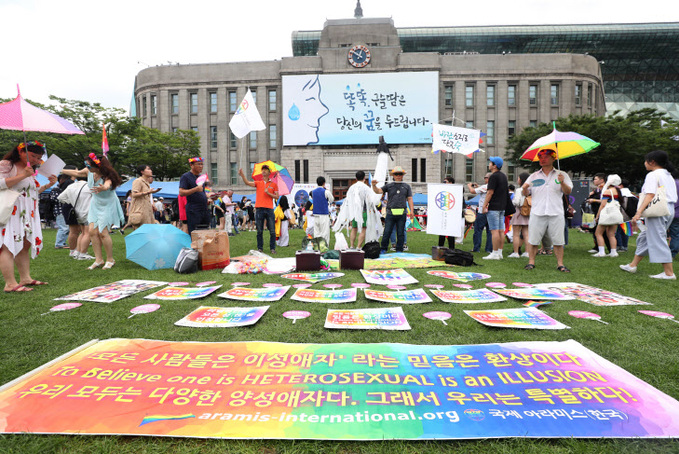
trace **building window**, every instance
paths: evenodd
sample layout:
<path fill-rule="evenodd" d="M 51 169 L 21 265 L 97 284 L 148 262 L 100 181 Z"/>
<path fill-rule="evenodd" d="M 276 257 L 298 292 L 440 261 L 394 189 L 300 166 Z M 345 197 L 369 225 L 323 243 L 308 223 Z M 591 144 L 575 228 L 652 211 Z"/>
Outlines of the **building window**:
<path fill-rule="evenodd" d="M 251 150 L 257 148 L 257 133 L 256 131 L 252 131 L 251 133 L 250 131 L 249 142 L 249 147 Z"/>
<path fill-rule="evenodd" d="M 253 100 L 256 106 L 257 100 L 257 94 L 256 90 L 252 91 L 251 92 L 253 99 Z"/>
<path fill-rule="evenodd" d="M 198 111 L 198 94 L 196 93 L 190 93 L 190 113 L 195 115 Z"/>
<path fill-rule="evenodd" d="M 490 107 L 494 107 L 495 105 L 495 85 L 487 85 L 486 90 L 487 88 L 487 106 Z"/>
<path fill-rule="evenodd" d="M 299 160 L 295 160 L 294 180 L 297 182 L 300 181 L 301 169 L 301 161 Z"/>
<path fill-rule="evenodd" d="M 466 85 L 465 90 L 465 106 L 468 107 L 473 107 L 474 105 L 474 85 Z"/>
<path fill-rule="evenodd" d="M 452 107 L 453 105 L 453 85 L 446 85 L 444 88 L 444 103 L 446 107 Z"/>
<path fill-rule="evenodd" d="M 516 181 L 516 168 L 515 164 L 507 163 L 507 175 L 508 181 Z M 516 188 L 517 191 L 521 190 L 520 188 Z"/>
<path fill-rule="evenodd" d="M 309 160 L 305 160 L 307 159 L 303 160 L 303 183 L 308 184 L 309 182 Z"/>
<path fill-rule="evenodd" d="M 420 158 L 420 182 L 426 182 L 426 158 Z"/>
<path fill-rule="evenodd" d="M 229 144 L 230 148 L 235 150 L 237 147 L 237 139 L 235 135 L 230 130 L 229 135 L 230 133 L 229 140 Z"/>
<path fill-rule="evenodd" d="M 473 182 L 474 180 L 474 160 L 475 154 L 473 154 L 471 159 L 465 159 L 465 182 Z"/>
<path fill-rule="evenodd" d="M 230 179 L 231 185 L 235 185 L 238 184 L 238 167 L 237 163 L 231 162 L 230 165 Z"/>
<path fill-rule="evenodd" d="M 254 173 L 255 164 L 257 163 L 253 162 L 250 162 L 249 165 L 250 169 L 249 173 L 251 176 L 253 172 Z"/>
<path fill-rule="evenodd" d="M 277 108 L 277 91 L 275 90 L 270 90 L 268 91 L 269 105 L 269 111 L 271 112 L 275 112 Z"/>
<path fill-rule="evenodd" d="M 537 126 L 537 121 L 535 120 L 530 120 L 529 123 L 529 127 L 536 128 Z"/>
<path fill-rule="evenodd" d="M 213 113 L 217 113 L 217 93 L 215 92 L 211 92 L 209 93 L 210 105 L 210 112 Z"/>
<path fill-rule="evenodd" d="M 147 100 L 146 96 L 143 96 L 142 100 L 143 108 L 142 113 L 143 111 L 143 115 L 145 118 L 148 114 L 147 104 Z"/>
<path fill-rule="evenodd" d="M 575 87 L 575 104 L 579 107 L 582 103 L 582 84 L 576 84 Z"/>
<path fill-rule="evenodd" d="M 530 85 L 529 88 L 529 104 L 532 106 L 538 105 L 537 104 L 538 85 Z"/>
<path fill-rule="evenodd" d="M 178 128 L 176 127 L 172 127 L 172 133 L 176 133 L 178 130 Z"/>
<path fill-rule="evenodd" d="M 559 85 L 557 84 L 551 84 L 550 89 L 550 101 L 552 106 L 558 106 L 559 104 Z"/>
<path fill-rule="evenodd" d="M 465 123 L 465 127 L 469 129 L 474 129 L 474 122 L 472 121 L 466 121 Z"/>
<path fill-rule="evenodd" d="M 587 95 L 587 105 L 588 107 L 592 107 L 592 90 L 593 92 L 592 85 L 590 84 L 588 84 Z"/>
<path fill-rule="evenodd" d="M 447 159 L 444 161 L 445 165 L 445 175 L 448 176 L 448 175 L 452 176 L 453 168 L 453 162 L 452 157 L 451 159 Z"/>
<path fill-rule="evenodd" d="M 179 98 L 178 94 L 174 93 L 170 95 L 171 114 L 178 114 L 179 112 Z"/>
<path fill-rule="evenodd" d="M 489 121 L 491 120 L 487 121 L 487 132 L 486 130 L 487 135 L 486 140 L 488 145 L 494 145 L 495 124 L 495 121 Z"/>
<path fill-rule="evenodd" d="M 216 163 L 211 163 L 210 168 L 210 176 L 211 182 L 213 186 L 219 184 L 218 181 L 218 164 Z"/>
<path fill-rule="evenodd" d="M 508 85 L 508 106 L 516 106 L 516 85 Z"/>
<path fill-rule="evenodd" d="M 508 121 L 508 136 L 510 137 L 515 135 L 516 133 L 516 121 L 512 120 Z"/>
<path fill-rule="evenodd" d="M 418 159 L 416 158 L 414 158 L 410 161 L 412 162 L 411 167 L 412 178 L 412 182 L 417 182 L 417 178 L 418 172 L 417 173 L 418 167 Z"/>
<path fill-rule="evenodd" d="M 210 148 L 213 149 L 217 149 L 218 145 L 217 136 L 217 126 L 210 126 Z"/>
<path fill-rule="evenodd" d="M 192 125 L 191 130 L 197 134 L 198 134 L 198 128 L 197 126 L 193 126 Z"/>
<path fill-rule="evenodd" d="M 157 115 L 157 99 L 156 95 L 151 95 L 151 115 Z"/>
<path fill-rule="evenodd" d="M 237 99 L 237 95 L 235 91 L 229 91 L 228 95 L 229 97 L 229 112 L 233 113 L 236 112 L 238 106 Z"/>
<path fill-rule="evenodd" d="M 269 148 L 272 149 L 276 149 L 277 147 L 277 129 L 276 125 L 269 125 Z"/>

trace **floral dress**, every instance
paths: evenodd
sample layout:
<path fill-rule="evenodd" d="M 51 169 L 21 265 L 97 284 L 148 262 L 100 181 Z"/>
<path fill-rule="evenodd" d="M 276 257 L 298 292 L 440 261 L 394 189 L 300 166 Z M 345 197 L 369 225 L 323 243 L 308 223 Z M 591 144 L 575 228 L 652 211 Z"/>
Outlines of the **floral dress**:
<path fill-rule="evenodd" d="M 119 227 L 124 224 L 124 214 L 121 205 L 114 190 L 106 190 L 96 194 L 92 191 L 92 196 L 90 208 L 88 215 L 88 223 L 93 224 L 101 232 L 107 229 L 110 231 L 113 225 Z M 95 181 L 92 171 L 88 175 L 88 185 L 91 190 L 95 186 L 104 185 L 104 180 L 100 178 Z"/>
<path fill-rule="evenodd" d="M 9 189 L 19 192 L 20 196 L 16 200 L 12 214 L 6 225 L 0 225 L 0 234 L 1 244 L 7 247 L 10 252 L 15 256 L 24 248 L 24 238 L 31 244 L 31 257 L 35 259 L 42 249 L 42 233 L 38 205 L 38 197 L 37 183 L 33 176 L 22 180 Z M 0 165 L 0 189 L 6 188 L 4 179 L 17 176 L 17 168 L 9 160 L 1 160 Z"/>

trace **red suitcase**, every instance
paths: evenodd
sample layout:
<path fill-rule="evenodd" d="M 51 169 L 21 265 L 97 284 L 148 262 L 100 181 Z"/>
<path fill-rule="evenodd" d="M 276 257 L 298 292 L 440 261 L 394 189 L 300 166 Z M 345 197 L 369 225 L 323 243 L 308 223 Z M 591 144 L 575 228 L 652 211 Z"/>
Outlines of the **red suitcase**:
<path fill-rule="evenodd" d="M 348 249 L 346 250 L 340 251 L 340 255 L 339 264 L 340 269 L 353 270 L 358 270 L 363 269 L 364 265 L 364 251 L 360 249 Z"/>
<path fill-rule="evenodd" d="M 319 251 L 312 251 L 300 250 L 296 252 L 296 271 L 319 271 L 321 267 L 320 263 L 321 255 Z"/>

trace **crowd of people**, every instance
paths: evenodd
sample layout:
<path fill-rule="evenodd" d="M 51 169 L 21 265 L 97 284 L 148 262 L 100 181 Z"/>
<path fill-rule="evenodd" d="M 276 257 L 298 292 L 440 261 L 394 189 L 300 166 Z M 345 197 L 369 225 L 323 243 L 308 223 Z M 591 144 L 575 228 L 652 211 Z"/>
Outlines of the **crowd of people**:
<path fill-rule="evenodd" d="M 260 179 L 250 181 L 241 168 L 238 172 L 244 184 L 256 189 L 255 204 L 246 197 L 234 202 L 232 190 L 213 192 L 203 173 L 203 158 L 196 157 L 189 159 L 189 170 L 180 177 L 178 197 L 171 203 L 152 196 L 160 190 L 151 187 L 154 171 L 147 165 L 140 165 L 130 191 L 121 206 L 115 191 L 123 182 L 106 157 L 90 153 L 82 169 L 67 165 L 58 177 L 51 174 L 48 185 L 39 186 L 33 169 L 40 164 L 45 148 L 38 142 L 20 143 L 0 160 L 0 201 L 7 204 L 11 194 L 17 194 L 9 218 L 0 227 L 0 262 L 5 292 L 27 292 L 47 283 L 32 278 L 29 258 L 35 258 L 43 247 L 39 205 L 40 193 L 51 188 L 49 200 L 57 233 L 54 248 L 70 250 L 69 255 L 76 260 L 94 260 L 88 269 L 111 269 L 115 264 L 111 234 L 116 229 L 135 229 L 144 224 L 171 222 L 189 234 L 196 229 L 217 228 L 235 236 L 243 231 L 256 230 L 256 248 L 264 251 L 264 229 L 269 231 L 268 252 L 276 255 L 276 248 L 290 246 L 289 228 L 303 228 L 308 238 L 330 247 L 330 229 L 338 235 L 346 228 L 349 248 L 376 249 L 380 254 L 389 251 L 407 252 L 407 221 L 413 222 L 416 214 L 424 224 L 425 215 L 415 210 L 411 186 L 403 181 L 406 171 L 398 165 L 391 172 L 393 180 L 380 186 L 375 179 L 370 185 L 363 170 L 356 173 L 356 183 L 350 187 L 339 210 L 323 176 L 317 177 L 317 187 L 310 192 L 309 202 L 300 207 L 281 194 L 267 166 L 262 166 Z M 485 229 L 487 260 L 502 260 L 507 236 L 512 240 L 513 251 L 508 258 L 528 257 L 525 270 L 535 270 L 537 254 L 555 255 L 558 271 L 570 272 L 564 263 L 564 247 L 568 241 L 568 220 L 574 212 L 567 200 L 574 186 L 568 174 L 555 168 L 556 149 L 546 147 L 538 151 L 539 171 L 519 174 L 517 188 L 510 184 L 502 170 L 504 162 L 500 157 L 491 157 L 483 184 L 469 183 L 467 187 L 471 195 L 480 195 L 475 219 L 467 219 L 474 227 L 472 252 L 480 252 Z M 619 266 L 624 271 L 634 274 L 644 258 L 662 265 L 662 272 L 650 277 L 658 279 L 676 279 L 671 262 L 679 251 L 679 176 L 663 150 L 646 154 L 644 165 L 648 172 L 638 198 L 631 193 L 626 182 L 617 175 L 596 174 L 593 179 L 594 189 L 582 206 L 593 215 L 594 220 L 589 226 L 593 236 L 593 258 L 616 257 L 627 250 L 627 238 L 620 224 L 627 220 L 639 230 L 634 256 L 628 264 Z M 453 236 L 439 236 L 438 245 L 454 248 L 456 240 Z M 448 175 L 443 183 L 454 184 L 454 179 Z M 94 256 L 88 253 L 91 244 Z"/>

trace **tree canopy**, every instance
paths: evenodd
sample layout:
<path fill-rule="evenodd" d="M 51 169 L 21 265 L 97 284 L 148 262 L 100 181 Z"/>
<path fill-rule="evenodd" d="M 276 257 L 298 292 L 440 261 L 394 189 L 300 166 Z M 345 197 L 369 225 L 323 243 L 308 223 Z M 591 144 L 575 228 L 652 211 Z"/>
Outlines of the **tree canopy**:
<path fill-rule="evenodd" d="M 597 117 L 593 115 L 578 116 L 574 115 L 556 120 L 556 129 L 560 131 L 575 131 L 602 144 L 589 153 L 560 160 L 560 168 L 565 171 L 580 172 L 590 177 L 599 171 L 609 174 L 614 173 L 627 180 L 633 185 L 638 185 L 645 176 L 644 157 L 648 152 L 660 149 L 668 152 L 671 160 L 679 150 L 679 122 L 673 120 L 668 116 L 653 109 L 642 109 L 623 116 L 617 111 L 607 117 Z M 552 124 L 543 123 L 533 128 L 526 128 L 519 134 L 509 137 L 507 158 L 515 164 L 537 169 L 537 163 L 529 165 L 528 161 L 521 161 L 520 156 L 537 139 L 552 132 Z"/>
<path fill-rule="evenodd" d="M 163 132 L 143 126 L 139 118 L 127 116 L 124 110 L 116 108 L 106 108 L 99 104 L 50 96 L 55 105 L 43 105 L 29 100 L 35 106 L 53 113 L 70 121 L 81 129 L 86 135 L 69 135 L 26 131 L 27 140 L 38 140 L 45 143 L 49 154 L 56 154 L 66 163 L 82 168 L 89 153 L 102 154 L 102 125 L 106 125 L 109 147 L 108 157 L 115 169 L 122 175 L 135 176 L 135 168 L 139 165 L 148 165 L 152 168 L 157 180 L 175 179 L 188 170 L 187 162 L 189 158 L 200 154 L 199 139 L 194 131 Z M 0 130 L 0 157 L 24 140 L 21 131 Z M 6 102 L 11 100 L 0 100 Z"/>

